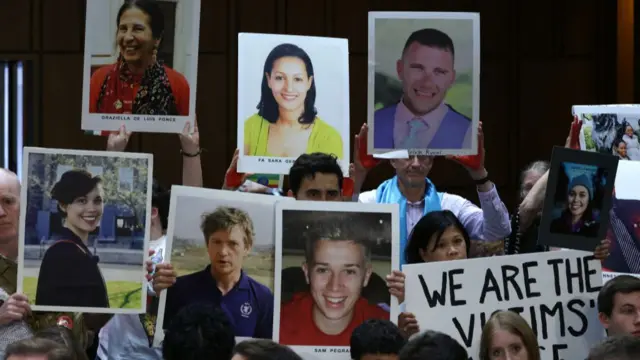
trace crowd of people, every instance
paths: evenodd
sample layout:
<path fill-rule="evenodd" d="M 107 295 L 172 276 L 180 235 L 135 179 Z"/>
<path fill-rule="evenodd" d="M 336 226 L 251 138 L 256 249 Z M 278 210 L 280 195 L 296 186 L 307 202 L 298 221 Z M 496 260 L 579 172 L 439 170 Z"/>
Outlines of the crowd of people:
<path fill-rule="evenodd" d="M 384 161 L 367 153 L 368 126 L 363 124 L 353 140 L 353 160 L 346 178 L 340 165 L 342 139 L 322 142 L 328 137 L 312 137 L 324 123 L 317 119 L 311 96 L 306 106 L 303 97 L 286 93 L 282 105 L 276 99 L 246 122 L 245 144 L 235 151 L 221 188 L 228 191 L 248 191 L 254 196 L 288 196 L 300 201 L 399 204 L 399 227 L 400 269 L 388 273 L 382 292 L 396 298 L 401 310 L 397 319 L 387 320 L 388 312 L 360 297 L 329 327 L 315 325 L 308 334 L 295 315 L 288 319 L 288 343 L 304 344 L 308 337 L 338 339 L 348 345 L 352 360 L 542 360 L 540 337 L 521 314 L 503 309 L 493 312 L 483 325 L 478 353 L 472 353 L 451 335 L 431 329 L 437 325 L 419 322 L 417 314 L 406 311 L 403 265 L 460 260 L 477 257 L 473 243 L 503 242 L 502 256 L 562 250 L 538 245 L 538 232 L 549 174 L 549 162 L 541 160 L 528 165 L 520 175 L 520 204 L 512 211 L 506 208 L 485 165 L 484 133 L 480 122 L 477 133 L 478 155 L 447 158 L 465 168 L 476 188 L 480 206 L 456 194 L 439 191 L 429 177 L 434 171 L 434 156 L 402 154 Z M 31 299 L 16 290 L 20 231 L 21 188 L 26 186 L 11 169 L 0 169 L 0 359 L 13 360 L 162 360 L 283 360 L 304 358 L 293 347 L 273 341 L 273 297 L 254 312 L 259 319 L 247 320 L 253 308 L 247 309 L 232 296 L 237 289 L 255 291 L 262 286 L 248 279 L 228 251 L 207 249 L 212 263 L 205 271 L 179 277 L 171 263 L 155 256 L 166 249 L 171 190 L 154 180 L 149 228 L 150 258 L 146 265 L 147 314 L 115 314 L 32 312 Z M 455 81 L 452 41 L 445 34 L 427 29 L 417 32 L 408 39 L 398 65 L 405 96 L 376 115 L 378 137 L 388 143 L 403 142 L 394 148 L 460 148 L 472 143 L 475 123 L 444 103 L 447 90 Z M 117 16 L 118 34 L 116 41 L 121 53 L 116 63 L 99 69 L 91 79 L 90 112 L 188 115 L 188 85 L 182 77 L 156 60 L 164 23 L 156 3 L 147 1 L 125 2 Z M 640 278 L 624 274 L 610 280 L 600 289 L 597 300 L 598 319 L 608 335 L 600 343 L 592 344 L 588 360 L 640 360 Z M 285 138 L 272 131 L 284 116 L 294 120 L 280 128 L 299 127 L 300 140 L 294 148 L 307 149 L 289 168 L 287 193 L 262 186 L 246 186 L 247 174 L 237 173 L 238 157 L 242 154 L 289 154 Z M 180 137 L 182 161 L 182 186 L 203 188 L 200 137 L 196 124 L 187 123 Z M 72 298 L 77 294 L 55 285 L 54 266 L 39 278 L 37 301 L 46 301 L 42 296 Z M 157 300 L 164 291 L 167 295 L 163 344 L 155 348 L 148 337 L 158 311 Z M 305 87 L 312 88 L 312 68 L 297 48 L 283 46 L 283 58 L 303 70 Z M 390 163 L 396 174 L 367 192 L 363 187 L 369 171 L 382 163 Z M 638 139 L 629 126 L 617 146 L 620 158 L 637 156 Z M 107 151 L 124 153 L 132 134 L 124 128 L 108 135 Z M 90 187 L 85 192 L 72 186 L 74 195 L 52 194 L 61 209 L 81 199 L 88 202 Z M 619 260 L 616 254 L 610 255 L 612 241 L 604 238 L 594 250 L 594 257 L 602 262 Z M 232 226 L 203 219 L 202 231 L 208 246 L 210 236 L 220 230 L 231 232 Z M 580 121 L 573 121 L 565 147 L 577 148 Z M 434 138 L 437 129 L 447 136 L 454 128 L 460 131 L 455 145 L 439 143 L 445 136 Z M 415 120 L 432 124 L 403 139 L 400 132 L 413 133 L 404 127 Z M 249 233 L 237 247 L 248 251 L 254 239 Z M 85 236 L 74 240 L 91 260 Z M 316 239 L 306 258 L 314 258 L 313 252 L 327 236 Z M 90 293 L 107 303 L 105 284 L 99 292 Z M 440 65 L 423 66 L 420 53 Z M 265 96 L 274 91 L 269 80 L 263 79 Z M 230 314 L 225 303 L 231 303 L 244 314 Z M 302 314 L 306 308 L 299 307 L 288 314 Z M 239 217 L 228 209 L 220 216 Z M 404 122 L 390 121 L 399 112 Z M 318 306 L 309 301 L 313 318 Z M 154 161 L 157 166 L 167 166 L 161 158 Z M 274 69 L 265 63 L 266 77 Z M 440 85 L 434 83 L 435 76 L 444 79 Z M 435 110 L 440 119 L 427 116 Z"/>
<path fill-rule="evenodd" d="M 505 238 L 505 254 L 556 250 L 535 247 L 535 236 L 521 236 L 531 231 L 537 231 L 535 218 L 540 214 L 545 183 L 548 176 L 548 165 L 539 162 L 527 167 L 522 175 L 521 203 L 516 214 L 510 216 L 483 166 L 484 148 L 480 151 L 481 167 L 469 168 L 470 176 L 476 181 L 481 207 L 457 195 L 437 192 L 427 177 L 432 170 L 433 156 L 419 156 L 390 160 L 397 174 L 372 191 L 360 193 L 362 181 L 369 169 L 378 163 L 360 155 L 367 129 L 364 125 L 355 139 L 356 153 L 349 180 L 344 176 L 335 156 L 320 153 L 302 154 L 290 169 L 288 195 L 298 200 L 317 201 L 352 201 L 401 204 L 401 237 L 404 263 L 408 264 L 472 258 L 471 239 L 481 241 Z M 0 341 L 5 359 L 174 359 L 296 359 L 301 357 L 287 347 L 273 342 L 266 336 L 253 336 L 264 339 L 236 342 L 234 325 L 228 313 L 220 307 L 220 299 L 184 301 L 168 325 L 161 349 L 150 347 L 139 315 L 57 314 L 46 322 L 41 314 L 31 312 L 27 296 L 15 292 L 21 185 L 17 176 L 8 169 L 1 169 L 0 175 L 0 251 L 2 262 L 0 277 L 4 297 L 0 311 Z M 482 359 L 541 359 L 536 335 L 524 319 L 514 312 L 498 311 L 484 325 L 479 354 L 468 354 L 466 349 L 448 334 L 428 330 L 429 324 L 418 324 L 415 314 L 401 312 L 396 324 L 383 319 L 369 319 L 360 324 L 349 334 L 352 359 L 467 359 L 472 356 Z M 598 297 L 599 318 L 609 336 L 603 343 L 594 346 L 590 359 L 615 360 L 636 359 L 640 354 L 640 279 L 622 274 L 605 284 Z M 170 191 L 156 184 L 153 193 L 152 241 L 162 240 L 166 233 Z M 170 263 L 149 264 L 149 297 L 155 297 L 173 286 L 178 278 Z M 184 185 L 202 187 L 202 171 L 199 157 L 186 157 L 183 163 Z M 227 171 L 222 189 L 231 191 L 239 189 L 247 175 L 236 173 L 237 151 Z M 389 291 L 402 304 L 404 300 L 404 273 L 395 271 L 386 278 Z M 124 151 L 131 134 L 123 130 L 110 135 L 107 146 L 108 151 Z M 186 129 L 180 136 L 183 152 L 200 152 L 198 131 L 191 133 Z M 608 256 L 610 243 L 605 239 L 593 254 L 602 261 Z M 253 187 L 254 197 L 278 193 Z M 89 353 L 92 343 L 98 347 L 97 356 Z M 345 187 L 346 181 L 353 181 L 351 195 Z M 514 217 L 518 218 L 516 227 L 512 226 Z M 217 285 L 209 280 L 204 286 Z M 570 134 L 566 146 L 573 141 Z M 480 132 L 480 145 L 484 135 Z"/>

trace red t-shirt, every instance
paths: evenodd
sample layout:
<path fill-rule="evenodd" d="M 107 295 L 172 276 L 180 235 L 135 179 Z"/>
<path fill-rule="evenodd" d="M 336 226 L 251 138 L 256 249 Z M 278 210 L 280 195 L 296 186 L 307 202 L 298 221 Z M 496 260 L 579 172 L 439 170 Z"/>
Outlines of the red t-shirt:
<path fill-rule="evenodd" d="M 342 333 L 335 335 L 328 335 L 324 333 L 316 326 L 312 316 L 313 311 L 314 301 L 309 292 L 295 294 L 288 303 L 282 304 L 280 316 L 280 332 L 279 343 L 286 345 L 317 346 L 349 346 L 351 335 L 354 329 L 368 319 L 389 319 L 389 313 L 377 305 L 372 305 L 365 299 L 361 297 L 357 300 L 353 310 L 354 314 L 351 322 Z"/>

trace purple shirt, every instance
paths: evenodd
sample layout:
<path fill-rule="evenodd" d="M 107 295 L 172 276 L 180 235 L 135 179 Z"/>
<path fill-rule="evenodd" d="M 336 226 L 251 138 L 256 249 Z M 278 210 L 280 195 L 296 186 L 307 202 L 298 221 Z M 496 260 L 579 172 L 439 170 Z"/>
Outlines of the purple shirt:
<path fill-rule="evenodd" d="M 418 148 L 423 149 L 427 149 L 431 143 L 446 116 L 450 110 L 448 106 L 442 103 L 436 108 L 430 112 L 422 116 L 414 115 L 401 100 L 396 108 L 394 120 L 393 136 L 395 148 L 400 149 L 408 148 L 401 145 L 409 136 L 411 122 L 421 122 L 423 125 L 418 132 L 418 136 L 420 140 Z M 471 143 L 472 127 L 468 127 L 462 144 L 462 148 L 471 148 Z"/>
<path fill-rule="evenodd" d="M 210 303 L 221 307 L 231 316 L 230 320 L 234 327 L 235 335 L 241 337 L 272 339 L 274 298 L 269 288 L 261 284 L 247 275 L 243 271 L 239 281 L 227 294 L 223 295 L 218 288 L 215 280 L 210 273 L 210 264 L 202 271 L 178 277 L 174 285 L 167 289 L 165 312 L 165 317 L 163 328 L 167 328 L 172 317 L 184 306 L 195 303 Z"/>
<path fill-rule="evenodd" d="M 401 149 L 408 145 L 412 150 L 431 149 L 460 149 L 471 148 L 472 120 L 457 112 L 443 102 L 440 107 L 436 108 L 435 113 L 420 117 L 414 116 L 401 101 L 400 103 L 375 111 L 374 116 L 373 141 L 374 149 L 384 150 Z M 418 129 L 415 137 L 401 137 L 409 134 L 409 128 L 414 124 Z M 401 115 L 399 119 L 395 119 L 397 115 Z"/>

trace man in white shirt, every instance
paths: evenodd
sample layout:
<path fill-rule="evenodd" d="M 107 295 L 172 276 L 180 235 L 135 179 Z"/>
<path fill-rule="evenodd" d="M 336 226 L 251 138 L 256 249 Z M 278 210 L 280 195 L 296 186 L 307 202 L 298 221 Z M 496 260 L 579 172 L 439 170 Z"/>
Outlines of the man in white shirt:
<path fill-rule="evenodd" d="M 100 340 L 97 355 L 98 359 L 105 360 L 133 360 L 162 359 L 162 351 L 158 348 L 152 348 L 140 316 L 136 314 L 116 314 L 99 333 Z M 170 192 L 162 188 L 154 181 L 153 188 L 150 236 L 150 249 L 154 251 L 152 258 L 154 264 L 162 263 L 165 257 L 166 239 L 166 231 L 168 224 L 168 217 L 170 201 Z M 153 288 L 149 282 L 147 291 L 153 294 Z"/>
<path fill-rule="evenodd" d="M 489 180 L 488 173 L 484 166 L 485 152 L 483 144 L 483 134 L 481 125 L 478 134 L 480 147 L 479 156 L 480 164 L 476 167 L 472 167 L 462 164 L 467 170 L 470 176 L 476 184 L 481 208 L 461 196 L 436 191 L 435 187 L 428 178 L 434 160 L 434 156 L 408 156 L 408 153 L 400 154 L 389 161 L 396 171 L 396 176 L 382 183 L 377 189 L 359 193 L 368 171 L 361 163 L 358 155 L 362 151 L 356 151 L 355 163 L 356 169 L 356 174 L 354 182 L 354 200 L 364 203 L 396 203 L 400 204 L 401 234 L 401 251 L 404 251 L 407 239 L 413 228 L 423 215 L 430 211 L 451 210 L 464 226 L 472 239 L 485 240 L 489 241 L 502 239 L 511 233 L 511 228 L 508 210 L 498 195 L 495 185 Z M 356 138 L 356 143 L 367 136 L 368 127 L 364 126 Z M 403 262 L 404 256 L 401 256 L 401 265 Z"/>

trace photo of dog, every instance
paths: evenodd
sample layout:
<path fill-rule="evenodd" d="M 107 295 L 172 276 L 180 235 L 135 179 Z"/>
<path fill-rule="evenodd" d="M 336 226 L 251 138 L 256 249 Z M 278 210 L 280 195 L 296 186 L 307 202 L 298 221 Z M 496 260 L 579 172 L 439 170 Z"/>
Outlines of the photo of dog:
<path fill-rule="evenodd" d="M 611 152 L 614 145 L 615 140 L 622 137 L 624 130 L 623 126 L 624 118 L 620 122 L 617 114 L 594 114 L 592 117 L 593 128 L 592 126 L 592 137 L 599 152 Z"/>

